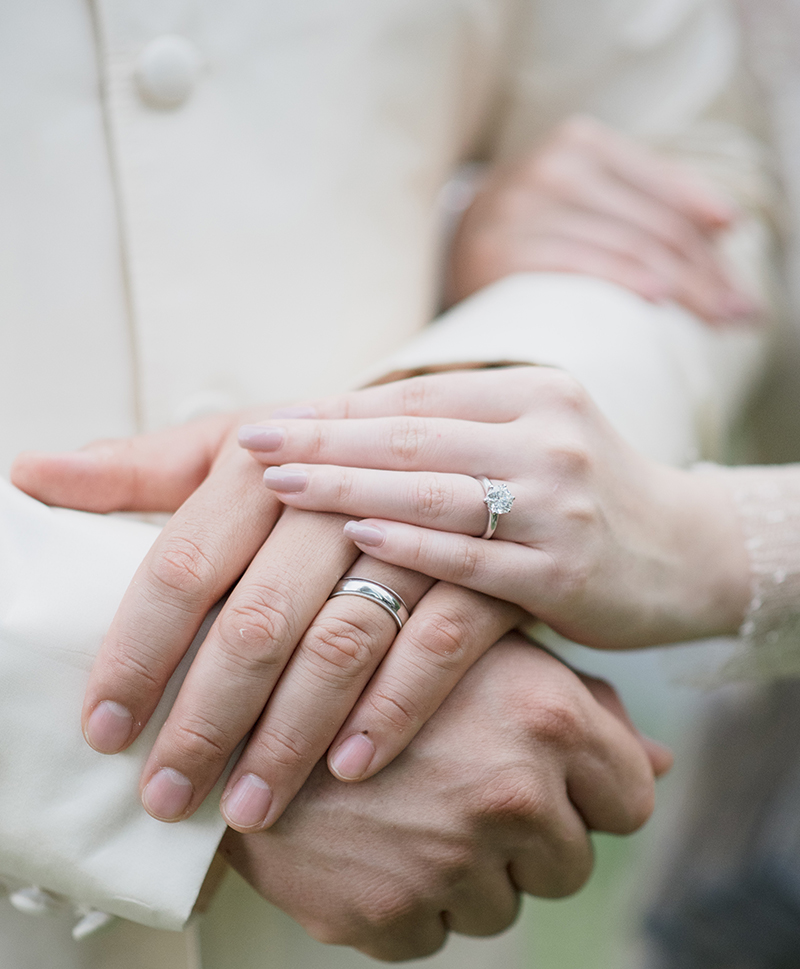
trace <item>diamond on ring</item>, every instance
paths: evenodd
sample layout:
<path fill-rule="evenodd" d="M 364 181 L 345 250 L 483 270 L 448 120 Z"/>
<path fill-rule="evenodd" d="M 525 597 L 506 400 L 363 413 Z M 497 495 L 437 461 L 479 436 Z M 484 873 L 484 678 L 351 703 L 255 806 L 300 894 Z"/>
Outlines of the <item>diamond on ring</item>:
<path fill-rule="evenodd" d="M 481 537 L 487 539 L 492 537 L 496 529 L 499 516 L 510 512 L 515 499 L 506 485 L 493 482 L 484 476 L 475 476 L 484 489 L 485 495 L 483 500 L 489 511 L 489 520 L 485 531 Z"/>
<path fill-rule="evenodd" d="M 515 499 L 505 484 L 499 484 L 491 483 L 486 495 L 483 500 L 489 509 L 490 513 L 498 515 L 505 514 L 511 511 L 512 505 Z"/>

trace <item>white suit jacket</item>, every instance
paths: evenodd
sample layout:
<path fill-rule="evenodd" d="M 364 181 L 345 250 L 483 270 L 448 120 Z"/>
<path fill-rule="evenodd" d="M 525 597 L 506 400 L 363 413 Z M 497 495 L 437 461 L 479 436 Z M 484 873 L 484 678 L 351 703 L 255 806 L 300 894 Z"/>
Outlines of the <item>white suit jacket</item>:
<path fill-rule="evenodd" d="M 314 0 L 292 4 L 278 0 L 49 0 L 33 5 L 11 0 L 0 13 L 0 280 L 2 462 L 24 447 L 68 447 L 258 401 L 282 401 L 350 386 L 370 376 L 446 363 L 503 360 L 550 362 L 573 369 L 632 441 L 660 459 L 682 462 L 711 452 L 732 419 L 761 363 L 758 337 L 712 333 L 676 307 L 654 307 L 606 283 L 557 275 L 513 277 L 472 299 L 418 337 L 435 304 L 438 234 L 437 195 L 456 163 L 473 154 L 504 157 L 542 138 L 560 118 L 581 109 L 707 170 L 750 214 L 731 245 L 737 264 L 763 288 L 764 235 L 758 224 L 767 201 L 749 121 L 736 95 L 736 32 L 725 5 L 717 0 Z M 76 726 L 87 667 L 129 576 L 155 533 L 147 526 L 43 509 L 4 489 L 0 494 L 0 607 L 0 726 L 6 749 L 0 793 L 0 865 L 14 888 L 36 885 L 67 896 L 81 907 L 115 913 L 152 926 L 178 928 L 187 917 L 222 828 L 212 799 L 193 822 L 166 827 L 146 817 L 135 802 L 136 779 L 148 742 L 129 755 L 105 759 L 85 749 Z M 219 914 L 201 929 L 208 952 L 225 952 L 209 935 L 226 920 Z M 146 874 L 170 870 L 170 882 Z"/>

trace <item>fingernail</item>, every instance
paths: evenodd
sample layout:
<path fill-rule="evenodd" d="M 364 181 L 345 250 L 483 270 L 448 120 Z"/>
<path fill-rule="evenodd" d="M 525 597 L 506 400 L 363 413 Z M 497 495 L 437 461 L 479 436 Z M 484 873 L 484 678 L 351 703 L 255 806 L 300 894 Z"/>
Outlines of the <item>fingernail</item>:
<path fill-rule="evenodd" d="M 272 793 L 268 784 L 255 774 L 244 774 L 235 784 L 228 794 L 222 800 L 222 813 L 228 823 L 234 826 L 244 828 L 250 828 L 262 825 L 266 818 L 272 799 Z"/>
<path fill-rule="evenodd" d="M 308 476 L 305 472 L 284 470 L 282 467 L 270 467 L 264 473 L 264 483 L 271 489 L 279 492 L 288 493 L 298 493 L 304 490 L 308 481 Z"/>
<path fill-rule="evenodd" d="M 122 705 L 113 701 L 101 701 L 93 710 L 87 722 L 84 734 L 89 745 L 98 752 L 109 754 L 115 753 L 121 750 L 127 742 L 133 729 L 134 722 L 132 714 Z"/>
<path fill-rule="evenodd" d="M 146 786 L 142 794 L 142 803 L 149 814 L 160 820 L 169 821 L 176 820 L 184 814 L 191 800 L 193 792 L 193 787 L 190 781 L 178 771 L 171 768 L 162 768 L 151 779 Z"/>
<path fill-rule="evenodd" d="M 330 765 L 333 772 L 341 778 L 347 780 L 357 780 L 366 772 L 375 754 L 375 747 L 371 740 L 364 734 L 356 734 L 346 739 L 336 750 L 331 757 Z"/>
<path fill-rule="evenodd" d="M 271 419 L 312 419 L 318 417 L 318 413 L 315 408 L 308 406 L 293 406 L 276 409 L 270 416 Z"/>
<path fill-rule="evenodd" d="M 343 529 L 344 533 L 351 541 L 371 547 L 377 547 L 383 544 L 385 540 L 385 532 L 381 528 L 371 525 L 366 525 L 360 522 L 354 521 L 346 523 Z"/>
<path fill-rule="evenodd" d="M 238 443 L 244 448 L 261 451 L 273 451 L 279 448 L 285 441 L 285 433 L 282 428 L 267 427 L 256 425 L 245 425 L 240 428 L 238 435 Z"/>

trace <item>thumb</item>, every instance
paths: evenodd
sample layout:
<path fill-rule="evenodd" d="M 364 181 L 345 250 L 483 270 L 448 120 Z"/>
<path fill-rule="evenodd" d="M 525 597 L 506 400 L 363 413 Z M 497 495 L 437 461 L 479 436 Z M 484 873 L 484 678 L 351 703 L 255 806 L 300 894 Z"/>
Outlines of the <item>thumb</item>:
<path fill-rule="evenodd" d="M 77 451 L 55 452 L 27 451 L 18 456 L 11 470 L 12 484 L 43 503 L 96 512 L 126 511 L 169 512 L 176 510 L 206 477 L 231 425 L 230 418 L 216 416 L 155 432 L 132 437 L 96 441 Z"/>

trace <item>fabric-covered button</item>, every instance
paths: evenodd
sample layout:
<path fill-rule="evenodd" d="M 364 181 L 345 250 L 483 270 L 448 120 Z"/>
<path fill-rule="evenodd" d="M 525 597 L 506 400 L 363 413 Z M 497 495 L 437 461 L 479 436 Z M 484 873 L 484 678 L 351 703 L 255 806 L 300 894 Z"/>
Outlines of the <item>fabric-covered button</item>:
<path fill-rule="evenodd" d="M 195 85 L 200 69 L 201 59 L 197 48 L 186 38 L 175 35 L 163 35 L 152 40 L 141 52 L 137 61 L 135 73 L 137 87 L 142 98 L 148 105 L 158 108 L 176 108 L 186 101 Z"/>
<path fill-rule="evenodd" d="M 48 915 L 53 913 L 61 907 L 58 899 L 50 893 L 36 886 L 32 886 L 15 891 L 9 895 L 9 901 L 18 911 L 31 915 Z"/>
<path fill-rule="evenodd" d="M 116 916 L 99 910 L 89 910 L 79 922 L 72 929 L 72 936 L 75 941 L 80 941 L 93 935 L 111 926 L 119 920 Z"/>

